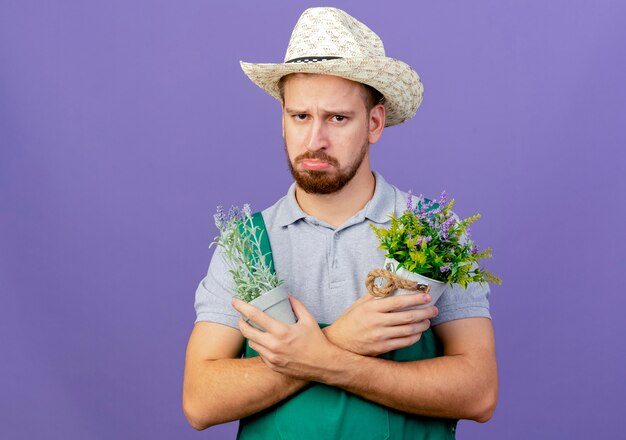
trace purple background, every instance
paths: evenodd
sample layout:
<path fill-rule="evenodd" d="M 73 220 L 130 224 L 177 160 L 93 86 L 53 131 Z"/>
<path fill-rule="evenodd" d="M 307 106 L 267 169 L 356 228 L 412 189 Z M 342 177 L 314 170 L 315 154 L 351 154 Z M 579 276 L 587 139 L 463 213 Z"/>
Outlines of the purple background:
<path fill-rule="evenodd" d="M 290 180 L 283 155 L 278 104 L 250 82 L 241 71 L 237 61 L 281 62 L 290 33 L 301 11 L 316 2 L 230 2 L 229 6 L 205 1 L 170 2 L 158 1 L 57 2 L 4 0 L 0 12 L 0 438 L 109 439 L 231 438 L 236 423 L 197 433 L 187 425 L 180 405 L 185 346 L 194 321 L 194 290 L 206 271 L 211 252 L 207 246 L 217 232 L 211 220 L 215 205 L 249 203 L 260 210 L 284 195 Z M 425 100 L 414 120 L 387 130 L 373 150 L 373 167 L 401 188 L 434 197 L 443 189 L 457 199 L 456 211 L 463 217 L 479 212 L 484 216 L 472 229 L 478 244 L 495 249 L 489 267 L 505 281 L 491 290 L 500 374 L 500 401 L 494 418 L 487 424 L 460 422 L 459 439 L 606 438 L 619 435 L 626 387 L 624 288 L 619 276 L 624 274 L 624 159 L 626 108 L 626 31 L 624 2 L 555 0 L 547 2 L 393 2 L 393 8 L 377 2 L 335 2 L 380 33 L 389 55 L 406 61 L 416 69 L 425 83 Z"/>

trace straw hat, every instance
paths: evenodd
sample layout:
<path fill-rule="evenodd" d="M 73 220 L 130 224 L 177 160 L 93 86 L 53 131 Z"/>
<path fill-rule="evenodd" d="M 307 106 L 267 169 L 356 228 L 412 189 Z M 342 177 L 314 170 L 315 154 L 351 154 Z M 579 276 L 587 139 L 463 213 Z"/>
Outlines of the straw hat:
<path fill-rule="evenodd" d="M 379 36 L 366 26 L 342 10 L 328 7 L 318 7 L 305 10 L 295 26 L 282 64 L 261 64 L 240 62 L 242 69 L 251 80 L 274 98 L 281 100 L 278 84 L 281 77 L 293 73 L 312 73 L 333 75 L 366 84 L 378 90 L 385 98 L 386 126 L 397 125 L 413 117 L 422 100 L 423 94 L 423 86 L 417 73 L 406 63 L 386 56 L 383 44 Z"/>

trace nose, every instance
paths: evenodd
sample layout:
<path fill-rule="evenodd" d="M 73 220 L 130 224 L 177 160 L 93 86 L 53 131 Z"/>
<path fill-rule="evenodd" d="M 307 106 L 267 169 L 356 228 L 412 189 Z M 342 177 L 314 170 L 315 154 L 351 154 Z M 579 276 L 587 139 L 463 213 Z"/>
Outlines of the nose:
<path fill-rule="evenodd" d="M 306 144 L 307 151 L 316 151 L 322 149 L 328 148 L 328 135 L 327 130 L 322 120 L 317 119 L 313 121 L 310 125 L 310 130 Z"/>

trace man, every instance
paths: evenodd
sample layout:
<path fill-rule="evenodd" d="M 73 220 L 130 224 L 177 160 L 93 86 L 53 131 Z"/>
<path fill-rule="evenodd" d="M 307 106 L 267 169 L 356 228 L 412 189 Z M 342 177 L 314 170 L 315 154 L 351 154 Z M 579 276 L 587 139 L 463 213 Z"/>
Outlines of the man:
<path fill-rule="evenodd" d="M 185 415 L 196 430 L 241 418 L 239 438 L 360 438 L 453 438 L 457 419 L 464 418 L 484 422 L 492 416 L 497 401 L 497 373 L 493 333 L 488 308 L 488 287 L 448 288 L 435 307 L 405 310 L 431 301 L 428 295 L 415 294 L 376 299 L 366 293 L 364 282 L 368 271 L 382 266 L 384 256 L 369 225 L 386 223 L 391 212 L 401 213 L 406 208 L 406 196 L 370 168 L 369 147 L 379 140 L 385 126 L 397 125 L 413 117 L 422 99 L 422 85 L 415 71 L 400 61 L 385 57 L 382 41 L 368 28 L 340 9 L 315 8 L 305 11 L 294 28 L 284 64 L 241 64 L 244 71 L 255 83 L 282 102 L 283 138 L 294 182 L 287 195 L 263 213 L 274 255 L 275 268 L 292 293 L 290 300 L 299 322 L 290 326 L 274 320 L 249 304 L 231 300 L 234 290 L 218 247 L 196 294 L 197 319 L 187 349 L 183 399 Z M 267 330 L 264 334 L 238 318 L 241 312 Z"/>

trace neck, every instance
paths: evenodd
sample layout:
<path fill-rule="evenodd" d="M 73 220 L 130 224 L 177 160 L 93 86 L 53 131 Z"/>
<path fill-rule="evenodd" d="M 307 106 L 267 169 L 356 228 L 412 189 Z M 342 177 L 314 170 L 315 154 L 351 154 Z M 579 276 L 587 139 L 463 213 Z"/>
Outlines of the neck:
<path fill-rule="evenodd" d="M 303 191 L 300 187 L 296 187 L 296 199 L 303 212 L 329 224 L 333 227 L 337 228 L 359 211 L 372 199 L 374 192 L 376 183 L 375 178 L 369 166 L 363 166 L 352 179 L 341 190 L 331 194 L 310 194 Z"/>

